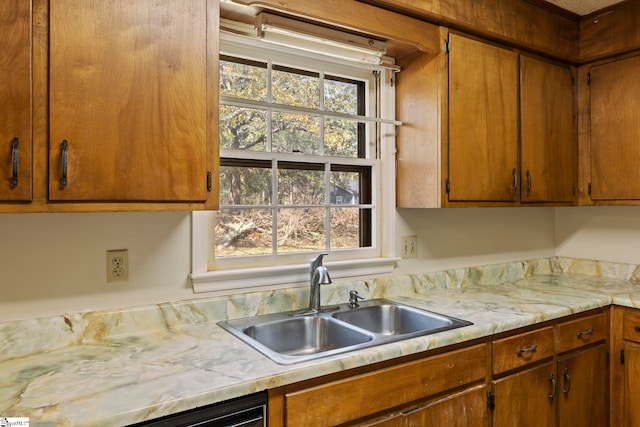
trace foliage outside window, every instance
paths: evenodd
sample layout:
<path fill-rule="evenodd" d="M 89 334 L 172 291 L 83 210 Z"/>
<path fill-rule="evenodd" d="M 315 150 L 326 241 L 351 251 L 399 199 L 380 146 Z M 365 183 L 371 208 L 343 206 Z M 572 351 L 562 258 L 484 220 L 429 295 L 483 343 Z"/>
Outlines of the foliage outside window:
<path fill-rule="evenodd" d="M 372 104 L 371 94 L 376 85 L 373 73 L 355 69 L 353 75 L 331 72 L 330 68 L 308 67 L 306 61 L 299 59 L 300 66 L 263 59 L 221 55 L 220 61 L 220 145 L 221 149 L 220 194 L 220 209 L 214 220 L 215 259 L 278 256 L 292 254 L 361 249 L 375 246 L 376 205 L 375 180 L 378 163 L 376 157 L 376 123 L 364 119 Z"/>

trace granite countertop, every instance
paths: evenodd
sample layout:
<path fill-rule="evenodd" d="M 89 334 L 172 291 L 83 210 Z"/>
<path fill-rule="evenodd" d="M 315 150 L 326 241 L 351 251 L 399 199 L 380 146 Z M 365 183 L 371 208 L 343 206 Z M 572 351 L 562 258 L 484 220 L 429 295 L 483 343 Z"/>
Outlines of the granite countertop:
<path fill-rule="evenodd" d="M 385 298 L 471 321 L 471 326 L 290 366 L 278 365 L 216 325 L 219 320 L 305 307 L 309 291 L 304 288 L 202 299 L 107 311 L 70 314 L 55 317 L 0 323 L 0 417 L 28 417 L 32 426 L 102 426 L 125 425 L 319 376 L 490 335 L 612 304 L 640 308 L 639 266 L 560 258 L 546 259 L 396 277 L 340 283 L 324 288 L 323 304 L 347 302 L 349 290 L 354 289 L 368 298 Z"/>

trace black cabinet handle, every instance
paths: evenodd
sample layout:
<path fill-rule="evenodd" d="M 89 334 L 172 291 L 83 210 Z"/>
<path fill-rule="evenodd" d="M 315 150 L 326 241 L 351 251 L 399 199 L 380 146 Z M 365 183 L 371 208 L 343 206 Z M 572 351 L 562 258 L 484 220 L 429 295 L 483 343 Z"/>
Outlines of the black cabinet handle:
<path fill-rule="evenodd" d="M 571 379 L 569 373 L 568 368 L 565 368 L 564 371 L 563 375 L 564 377 L 565 386 L 563 390 L 563 393 L 566 397 L 570 391 L 571 387 Z"/>
<path fill-rule="evenodd" d="M 515 194 L 516 191 L 518 186 L 518 175 L 516 169 L 513 169 L 512 173 L 513 177 L 513 185 L 511 189 L 513 194 Z"/>
<path fill-rule="evenodd" d="M 68 140 L 63 140 L 61 144 L 62 171 L 62 175 L 60 180 L 60 184 L 61 188 L 65 188 L 67 186 L 68 166 Z"/>
<path fill-rule="evenodd" d="M 549 379 L 551 387 L 551 395 L 550 393 L 548 397 L 549 397 L 550 401 L 554 401 L 553 400 L 557 394 L 557 384 L 555 379 L 553 373 L 551 373 L 548 379 Z"/>
<path fill-rule="evenodd" d="M 19 139 L 16 137 L 14 137 L 11 142 L 11 150 L 12 172 L 12 176 L 10 182 L 11 188 L 16 188 L 19 182 L 18 178 L 19 170 Z"/>
<path fill-rule="evenodd" d="M 592 330 L 594 329 L 590 328 L 588 329 L 583 331 L 579 331 L 577 334 L 577 337 L 580 338 L 584 337 L 585 336 L 592 335 L 594 331 Z"/>
<path fill-rule="evenodd" d="M 527 170 L 526 173 L 527 183 L 526 190 L 527 196 L 530 192 L 532 187 L 532 177 L 529 170 Z"/>
<path fill-rule="evenodd" d="M 537 349 L 537 345 L 535 344 L 531 346 L 526 348 L 518 348 L 516 352 L 518 356 L 519 355 L 520 355 L 528 353 L 532 353 L 536 351 Z"/>

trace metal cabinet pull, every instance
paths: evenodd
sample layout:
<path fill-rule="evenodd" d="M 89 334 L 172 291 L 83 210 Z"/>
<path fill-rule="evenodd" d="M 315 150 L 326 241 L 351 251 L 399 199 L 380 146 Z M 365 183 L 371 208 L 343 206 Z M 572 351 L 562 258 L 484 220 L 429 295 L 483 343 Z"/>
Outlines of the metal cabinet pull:
<path fill-rule="evenodd" d="M 565 386 L 563 390 L 563 393 L 566 397 L 570 391 L 571 387 L 571 379 L 569 373 L 568 368 L 565 368 L 564 371 L 563 375 L 564 377 Z"/>
<path fill-rule="evenodd" d="M 537 344 L 536 346 L 535 344 L 531 346 L 526 348 L 521 348 L 517 349 L 516 353 L 519 355 L 525 354 L 528 353 L 532 353 L 536 351 L 537 349 Z"/>
<path fill-rule="evenodd" d="M 16 137 L 14 137 L 11 142 L 11 150 L 12 172 L 12 176 L 10 182 L 11 188 L 16 188 L 19 182 L 18 178 L 19 170 L 19 139 Z"/>
<path fill-rule="evenodd" d="M 513 177 L 513 185 L 511 189 L 513 194 L 514 193 L 515 193 L 518 187 L 518 175 L 516 169 L 513 169 L 512 173 Z"/>
<path fill-rule="evenodd" d="M 66 139 L 62 141 L 61 146 L 62 169 L 62 175 L 60 180 L 60 184 L 61 188 L 65 188 L 67 186 L 68 166 L 68 142 Z"/>
<path fill-rule="evenodd" d="M 557 384 L 555 379 L 553 373 L 551 373 L 548 379 L 549 379 L 551 387 L 551 395 L 550 393 L 548 397 L 549 397 L 550 401 L 554 401 L 553 400 L 557 394 Z"/>
<path fill-rule="evenodd" d="M 527 196 L 530 192 L 532 187 L 532 177 L 529 170 L 527 170 L 526 173 L 527 183 L 526 190 Z"/>
<path fill-rule="evenodd" d="M 589 329 L 582 331 L 577 332 L 577 337 L 580 338 L 584 337 L 585 336 L 592 335 L 594 331 L 592 330 L 594 329 L 590 328 Z"/>

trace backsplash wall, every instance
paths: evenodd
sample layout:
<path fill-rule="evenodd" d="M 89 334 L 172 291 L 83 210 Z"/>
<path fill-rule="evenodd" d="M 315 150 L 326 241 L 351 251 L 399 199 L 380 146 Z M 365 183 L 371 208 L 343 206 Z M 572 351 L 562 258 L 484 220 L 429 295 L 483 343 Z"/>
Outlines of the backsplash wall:
<path fill-rule="evenodd" d="M 187 276 L 190 270 L 191 244 L 191 215 L 187 213 L 97 213 L 0 215 L 0 321 L 22 319 L 88 310 L 125 307 L 194 298 Z M 418 235 L 418 259 L 399 261 L 395 275 L 441 270 L 451 268 L 547 257 L 555 255 L 640 264 L 640 207 L 617 207 L 601 208 L 566 208 L 401 209 L 397 212 L 397 236 Z M 129 248 L 130 281 L 123 284 L 106 284 L 105 250 Z"/>

